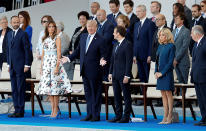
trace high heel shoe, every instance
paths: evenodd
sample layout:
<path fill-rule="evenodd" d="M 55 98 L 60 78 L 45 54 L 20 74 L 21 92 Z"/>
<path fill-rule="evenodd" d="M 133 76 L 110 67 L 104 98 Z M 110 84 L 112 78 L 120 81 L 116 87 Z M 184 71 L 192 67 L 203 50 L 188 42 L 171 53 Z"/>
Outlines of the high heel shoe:
<path fill-rule="evenodd" d="M 57 114 L 55 117 L 49 117 L 49 120 L 55 120 L 61 118 L 61 112 L 59 110 Z"/>
<path fill-rule="evenodd" d="M 172 124 L 173 123 L 173 119 L 170 120 L 172 121 L 168 121 L 164 123 L 166 124 Z"/>

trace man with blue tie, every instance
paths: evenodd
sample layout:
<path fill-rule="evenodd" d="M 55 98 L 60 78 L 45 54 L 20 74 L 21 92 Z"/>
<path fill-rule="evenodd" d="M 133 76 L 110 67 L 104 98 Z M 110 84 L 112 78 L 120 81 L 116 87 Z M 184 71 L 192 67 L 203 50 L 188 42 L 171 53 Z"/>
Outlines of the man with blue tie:
<path fill-rule="evenodd" d="M 130 81 L 131 75 L 132 64 L 133 60 L 132 43 L 125 39 L 126 31 L 126 29 L 125 28 L 121 26 L 117 26 L 114 30 L 114 38 L 118 41 L 114 46 L 113 53 L 112 55 L 110 69 L 108 78 L 111 82 L 112 81 L 113 86 L 115 103 L 116 109 L 116 116 L 111 120 L 109 120 L 109 122 L 128 123 L 130 119 L 131 103 L 131 97 L 129 81 Z M 121 93 L 123 92 L 124 100 L 125 105 L 124 114 L 123 113 L 122 96 Z"/>
<path fill-rule="evenodd" d="M 199 122 L 194 124 L 194 125 L 199 126 L 206 126 L 206 88 L 206 78 L 205 80 L 206 72 L 206 56 L 205 58 L 206 50 L 206 38 L 204 35 L 204 31 L 202 27 L 203 26 L 197 25 L 192 28 L 192 30 L 191 35 L 193 40 L 196 42 L 193 49 L 192 56 L 192 61 L 191 78 L 191 82 L 194 83 L 198 101 L 201 114 L 202 118 Z"/>
<path fill-rule="evenodd" d="M 8 117 L 24 117 L 25 95 L 25 78 L 24 73 L 28 71 L 30 66 L 29 55 L 29 51 L 30 47 L 28 37 L 26 33 L 21 29 L 19 28 L 20 24 L 20 22 L 18 16 L 12 16 L 11 19 L 11 24 L 13 28 L 13 31 L 10 31 L 8 34 L 7 40 L 8 44 L 7 49 L 7 61 L 9 69 L 8 70 L 10 74 L 11 84 L 12 90 L 12 94 L 15 111 L 13 114 L 8 115 Z"/>
<path fill-rule="evenodd" d="M 189 48 L 190 40 L 191 40 L 190 33 L 189 29 L 186 28 L 183 23 L 184 23 L 185 18 L 184 14 L 178 14 L 175 18 L 175 24 L 177 28 L 176 29 L 172 31 L 174 38 L 174 44 L 176 48 L 175 57 L 173 64 L 174 65 L 177 76 L 178 82 L 181 83 L 186 84 L 188 83 L 188 79 L 190 64 L 188 52 Z M 175 105 L 176 107 L 181 106 L 181 102 L 177 102 Z"/>
<path fill-rule="evenodd" d="M 141 82 L 148 82 L 149 75 L 149 71 L 150 67 L 149 66 L 151 58 L 151 52 L 153 37 L 156 27 L 154 23 L 146 17 L 146 6 L 144 5 L 138 5 L 136 9 L 136 14 L 140 21 L 135 24 L 134 29 L 134 34 L 133 39 L 134 37 L 133 51 L 134 55 L 133 60 L 134 63 L 137 63 L 138 69 L 138 76 Z"/>
<path fill-rule="evenodd" d="M 87 104 L 87 114 L 86 118 L 80 120 L 83 121 L 90 121 L 94 122 L 96 121 L 100 121 L 101 102 L 102 96 L 102 76 L 103 66 L 107 63 L 104 59 L 106 50 L 105 49 L 105 41 L 103 37 L 96 32 L 97 28 L 97 22 L 94 20 L 89 20 L 87 23 L 87 27 L 88 33 L 85 33 L 81 35 L 79 45 L 72 54 L 67 56 L 68 57 L 62 56 L 64 57 L 60 60 L 64 63 L 72 61 L 80 56 L 80 75 L 82 76 L 84 85 L 85 96 Z"/>
<path fill-rule="evenodd" d="M 104 81 L 108 81 L 109 68 L 110 60 L 112 53 L 113 43 L 112 45 L 113 38 L 113 34 L 112 34 L 114 30 L 114 25 L 108 20 L 107 19 L 106 15 L 106 11 L 102 9 L 101 9 L 97 11 L 97 18 L 99 25 L 98 23 L 98 27 L 97 31 L 100 35 L 104 37 L 105 41 L 106 51 L 107 51 L 106 56 L 107 54 L 106 59 L 108 60 L 107 62 L 107 66 L 106 64 L 103 70 L 103 79 Z"/>
<path fill-rule="evenodd" d="M 112 13 L 108 15 L 107 14 L 107 19 L 111 21 L 114 25 L 116 28 L 117 24 L 116 19 L 120 14 L 123 14 L 119 11 L 120 5 L 120 4 L 119 0 L 110 0 L 109 2 L 109 6 Z"/>

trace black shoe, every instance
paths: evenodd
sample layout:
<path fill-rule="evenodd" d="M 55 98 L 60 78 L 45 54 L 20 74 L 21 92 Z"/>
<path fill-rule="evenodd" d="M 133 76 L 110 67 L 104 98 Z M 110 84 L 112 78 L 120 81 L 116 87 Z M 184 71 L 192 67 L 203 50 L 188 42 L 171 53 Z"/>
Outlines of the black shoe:
<path fill-rule="evenodd" d="M 24 117 L 24 113 L 16 113 L 16 118 L 20 118 Z"/>
<path fill-rule="evenodd" d="M 137 101 L 137 102 L 136 106 L 140 106 L 144 105 L 144 102 L 141 100 Z"/>
<path fill-rule="evenodd" d="M 16 117 L 16 113 L 12 113 L 14 114 L 9 114 L 8 117 L 11 118 L 15 118 Z"/>
<path fill-rule="evenodd" d="M 200 122 L 193 124 L 196 126 L 206 126 L 206 122 L 204 122 L 200 121 Z"/>
<path fill-rule="evenodd" d="M 117 118 L 115 117 L 112 119 L 107 121 L 113 123 L 114 123 L 121 120 L 121 118 Z"/>
<path fill-rule="evenodd" d="M 176 107 L 182 107 L 182 102 L 178 102 L 173 106 Z"/>
<path fill-rule="evenodd" d="M 91 116 L 87 116 L 86 118 L 79 120 L 82 121 L 89 121 L 93 118 Z"/>
<path fill-rule="evenodd" d="M 119 121 L 116 122 L 118 123 L 129 123 L 129 118 L 123 118 Z"/>
<path fill-rule="evenodd" d="M 93 118 L 89 121 L 93 122 L 100 121 L 100 117 L 95 117 L 97 118 Z"/>

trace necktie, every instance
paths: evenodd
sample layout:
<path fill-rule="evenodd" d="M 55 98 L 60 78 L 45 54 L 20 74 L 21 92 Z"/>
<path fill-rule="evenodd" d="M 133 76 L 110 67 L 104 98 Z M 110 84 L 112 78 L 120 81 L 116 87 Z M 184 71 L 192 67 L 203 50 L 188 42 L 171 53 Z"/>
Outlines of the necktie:
<path fill-rule="evenodd" d="M 118 41 L 116 48 L 115 49 L 115 53 L 116 53 L 119 47 L 119 43 L 120 44 Z"/>
<path fill-rule="evenodd" d="M 178 27 L 176 30 L 176 32 L 174 38 L 175 40 L 177 38 L 179 31 Z"/>
<path fill-rule="evenodd" d="M 15 37 L 15 31 L 13 31 L 12 34 L 12 41 Z"/>
<path fill-rule="evenodd" d="M 197 23 L 197 20 L 195 20 L 194 25 L 194 27 Z"/>
<path fill-rule="evenodd" d="M 155 21 L 155 17 L 153 15 L 152 20 L 154 23 Z"/>
<path fill-rule="evenodd" d="M 138 31 L 137 38 L 139 38 L 140 32 L 142 25 L 142 23 L 141 20 L 138 28 Z"/>
<path fill-rule="evenodd" d="M 114 20 L 115 18 L 115 16 L 117 15 L 113 15 Z"/>
<path fill-rule="evenodd" d="M 86 42 L 86 46 L 85 50 L 86 48 L 85 53 L 86 53 L 88 49 L 89 45 L 89 40 L 90 42 L 91 35 L 88 35 Z"/>
<path fill-rule="evenodd" d="M 101 30 L 102 26 L 103 25 L 99 24 L 98 27 L 97 31 Z"/>

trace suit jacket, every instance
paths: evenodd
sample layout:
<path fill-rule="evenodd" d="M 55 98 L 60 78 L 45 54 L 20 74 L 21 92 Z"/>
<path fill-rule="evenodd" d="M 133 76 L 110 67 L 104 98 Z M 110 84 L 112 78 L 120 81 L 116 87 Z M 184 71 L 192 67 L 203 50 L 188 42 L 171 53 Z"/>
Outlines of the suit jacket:
<path fill-rule="evenodd" d="M 200 84 L 204 83 L 205 85 L 206 81 L 205 77 L 206 75 L 206 61 L 205 57 L 206 51 L 206 38 L 204 35 L 197 48 L 197 44 L 196 43 L 193 49 L 192 65 L 191 74 L 191 80 L 196 84 Z"/>
<path fill-rule="evenodd" d="M 116 18 L 121 14 L 123 13 L 119 12 L 117 15 L 117 17 L 116 15 L 114 20 L 113 14 L 114 13 L 112 13 L 108 15 L 107 14 L 107 19 L 111 21 L 116 28 L 117 25 Z"/>
<path fill-rule="evenodd" d="M 80 39 L 79 43 L 80 42 L 78 46 L 72 54 L 68 56 L 70 60 L 71 61 L 72 61 L 79 56 L 80 56 L 80 75 L 88 78 L 89 79 L 94 80 L 98 78 L 102 77 L 102 68 L 99 63 L 101 58 L 105 58 L 105 51 L 106 53 L 105 46 L 105 41 L 103 37 L 97 33 L 95 35 L 86 53 L 85 54 L 86 42 L 88 35 L 88 33 L 85 33 L 81 35 Z"/>
<path fill-rule="evenodd" d="M 199 21 L 196 22 L 196 25 L 201 25 L 203 28 L 206 35 L 206 21 L 203 17 L 202 15 L 199 20 Z M 190 45 L 189 48 L 190 53 L 192 56 L 192 50 L 194 46 L 195 42 L 195 41 L 191 39 Z M 193 19 L 191 23 L 190 30 L 191 32 L 193 25 L 194 27 L 195 21 L 195 19 Z"/>
<path fill-rule="evenodd" d="M 7 50 L 7 39 L 6 41 L 8 33 L 9 32 L 11 31 L 11 28 L 7 27 L 6 34 L 5 32 L 4 39 L 2 45 L 2 57 L 0 57 L 4 60 L 2 61 L 5 62 L 7 61 L 7 52 L 6 54 Z M 2 33 L 2 30 L 0 30 L 0 37 Z"/>
<path fill-rule="evenodd" d="M 116 79 L 122 80 L 124 77 L 125 76 L 131 77 L 131 72 L 133 60 L 132 44 L 127 40 L 125 38 L 117 49 L 117 47 L 119 43 L 116 43 L 114 46 L 112 55 L 111 60 L 110 69 L 109 74 L 112 74 L 112 77 Z"/>
<path fill-rule="evenodd" d="M 138 35 L 138 29 L 140 25 L 140 22 L 138 22 L 135 24 L 134 31 L 134 36 L 133 36 L 134 38 L 133 43 L 134 41 L 133 50 L 134 56 L 138 59 L 145 61 L 147 61 L 147 57 L 152 55 L 151 54 L 152 40 L 156 26 L 155 26 L 154 22 L 153 22 L 147 18 L 146 19 L 143 24 L 141 28 L 139 33 L 139 37 L 137 37 Z"/>
<path fill-rule="evenodd" d="M 24 66 L 26 65 L 30 66 L 31 62 L 30 64 L 29 51 L 30 51 L 29 47 L 29 40 L 27 34 L 23 30 L 19 28 L 19 29 L 16 34 L 14 38 L 13 37 L 13 31 L 11 31 L 8 33 L 7 40 L 8 43 L 7 48 L 7 62 L 10 68 L 10 70 L 13 69 L 17 72 L 22 73 L 24 72 Z"/>
<path fill-rule="evenodd" d="M 97 31 L 100 35 L 104 37 L 107 50 L 107 59 L 110 59 L 112 52 L 112 47 L 113 47 L 112 43 L 113 39 L 114 25 L 108 20 L 107 20 L 102 27 L 102 28 Z"/>
<path fill-rule="evenodd" d="M 139 22 L 139 18 L 133 13 L 130 19 L 130 24 L 129 28 L 128 28 L 131 34 L 133 34 L 134 31 L 134 27 L 135 23 Z M 133 35 L 131 35 L 132 37 L 132 41 L 131 41 L 133 44 Z"/>
<path fill-rule="evenodd" d="M 74 42 L 74 43 L 73 43 L 73 37 L 82 27 L 78 27 L 75 30 L 71 39 L 70 44 L 69 44 L 69 51 L 74 51 L 72 49 L 73 44 L 74 44 L 74 50 L 78 47 L 79 44 L 79 41 L 80 41 L 80 36 L 81 36 L 81 34 L 83 34 L 83 33 L 87 33 L 87 29 L 86 28 L 78 36 Z M 73 44 L 72 43 L 73 43 Z"/>
<path fill-rule="evenodd" d="M 158 29 L 157 27 L 154 33 L 152 43 L 151 56 L 151 61 L 155 62 L 156 58 L 156 53 L 159 45 L 158 38 L 158 34 L 157 34 L 159 30 Z M 163 28 L 168 28 L 165 24 Z"/>
<path fill-rule="evenodd" d="M 30 57 L 29 55 L 30 59 L 30 65 L 31 65 L 33 61 L 33 57 L 32 46 L 31 39 L 32 41 L 32 34 L 33 30 L 31 26 L 29 25 L 28 25 L 25 30 L 25 31 L 28 36 L 29 41 L 30 45 L 29 43 L 29 49 L 30 49 L 29 53 Z"/>
<path fill-rule="evenodd" d="M 189 29 L 192 21 L 192 13 L 190 9 L 189 9 L 185 4 L 184 9 L 185 16 L 188 22 L 187 24 L 189 24 L 185 27 L 189 27 Z"/>
<path fill-rule="evenodd" d="M 179 32 L 175 40 L 174 41 L 176 49 L 175 55 L 175 59 L 178 61 L 178 65 L 181 66 L 186 66 L 186 67 L 190 66 L 188 51 L 189 46 L 191 37 L 190 36 L 190 30 L 188 29 L 184 26 L 183 25 Z M 172 31 L 173 36 L 175 36 L 176 30 L 177 29 L 173 30 L 173 33 Z"/>

